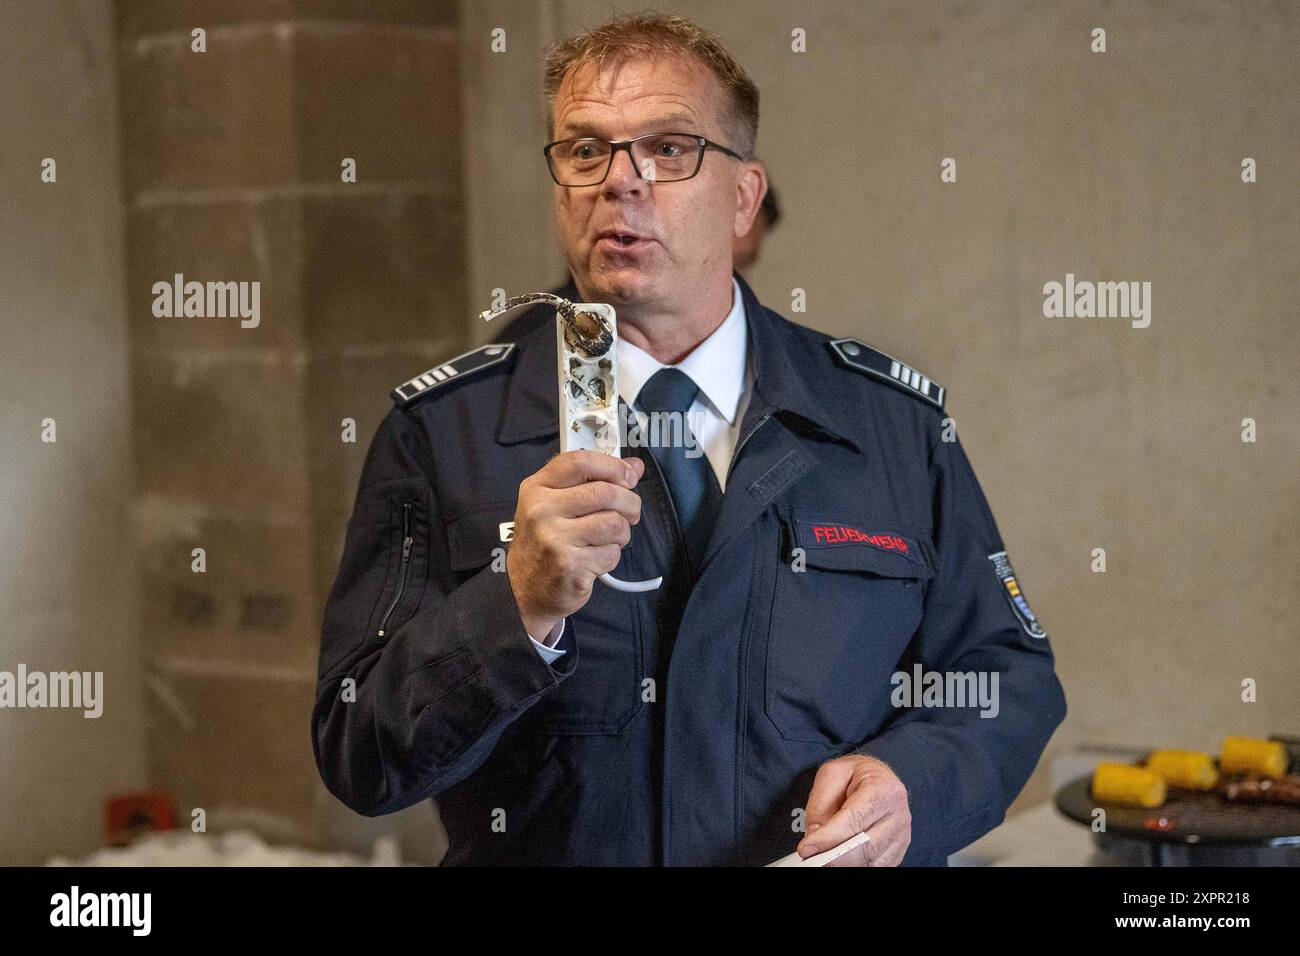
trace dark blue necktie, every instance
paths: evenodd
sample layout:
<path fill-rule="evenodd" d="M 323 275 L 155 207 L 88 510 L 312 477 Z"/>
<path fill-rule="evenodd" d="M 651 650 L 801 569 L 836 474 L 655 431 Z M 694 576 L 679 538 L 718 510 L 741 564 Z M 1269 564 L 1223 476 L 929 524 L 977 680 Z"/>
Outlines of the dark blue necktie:
<path fill-rule="evenodd" d="M 687 550 L 695 571 L 699 570 L 713 525 L 721 505 L 722 491 L 703 449 L 690 429 L 687 414 L 698 393 L 698 387 L 687 374 L 675 368 L 664 368 L 655 373 L 642 388 L 635 402 L 644 413 L 670 413 L 659 418 L 657 438 L 653 420 L 647 422 L 649 449 L 664 475 L 686 542 Z"/>

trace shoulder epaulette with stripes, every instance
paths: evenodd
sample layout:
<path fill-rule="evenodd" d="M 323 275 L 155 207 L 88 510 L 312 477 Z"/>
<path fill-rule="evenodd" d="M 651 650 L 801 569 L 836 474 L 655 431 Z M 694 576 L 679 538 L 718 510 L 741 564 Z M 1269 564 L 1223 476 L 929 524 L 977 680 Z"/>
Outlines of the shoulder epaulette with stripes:
<path fill-rule="evenodd" d="M 489 343 L 436 366 L 400 385 L 392 391 L 391 395 L 396 405 L 405 409 L 446 383 L 493 366 L 507 358 L 515 347 L 515 343 Z"/>
<path fill-rule="evenodd" d="M 841 364 L 884 381 L 942 410 L 946 390 L 927 376 L 902 362 L 855 339 L 844 338 L 831 341 L 827 343 Z"/>

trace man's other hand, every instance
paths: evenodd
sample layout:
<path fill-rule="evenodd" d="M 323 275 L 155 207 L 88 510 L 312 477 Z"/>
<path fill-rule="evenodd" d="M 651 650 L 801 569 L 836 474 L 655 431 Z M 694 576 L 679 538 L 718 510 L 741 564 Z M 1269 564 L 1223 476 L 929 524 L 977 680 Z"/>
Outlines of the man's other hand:
<path fill-rule="evenodd" d="M 911 817 L 905 785 L 886 764 L 874 757 L 852 754 L 828 761 L 819 768 L 806 806 L 806 834 L 796 850 L 804 859 L 837 846 L 862 831 L 871 839 L 826 865 L 831 866 L 898 866 L 901 862 L 911 840 Z"/>

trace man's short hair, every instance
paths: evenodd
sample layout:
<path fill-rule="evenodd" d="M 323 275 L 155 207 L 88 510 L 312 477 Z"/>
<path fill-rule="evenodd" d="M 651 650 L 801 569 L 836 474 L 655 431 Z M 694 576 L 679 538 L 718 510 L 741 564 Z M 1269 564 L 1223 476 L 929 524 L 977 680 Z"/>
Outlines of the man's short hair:
<path fill-rule="evenodd" d="M 754 159 L 759 117 L 759 92 L 757 87 L 716 36 L 686 17 L 653 13 L 620 16 L 553 45 L 545 56 L 543 96 L 551 137 L 555 134 L 555 100 L 564 76 L 575 66 L 593 64 L 597 70 L 636 57 L 674 56 L 707 67 L 718 79 L 729 101 L 719 119 L 731 141 L 723 143 L 747 159 Z"/>

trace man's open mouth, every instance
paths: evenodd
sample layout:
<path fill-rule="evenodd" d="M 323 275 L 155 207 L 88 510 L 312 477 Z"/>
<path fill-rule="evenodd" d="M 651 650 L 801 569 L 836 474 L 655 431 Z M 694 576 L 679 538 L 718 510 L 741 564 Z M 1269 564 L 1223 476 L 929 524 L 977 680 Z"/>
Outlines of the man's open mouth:
<path fill-rule="evenodd" d="M 608 250 L 630 250 L 646 245 L 648 240 L 629 233 L 606 233 L 599 237 L 597 245 Z"/>

